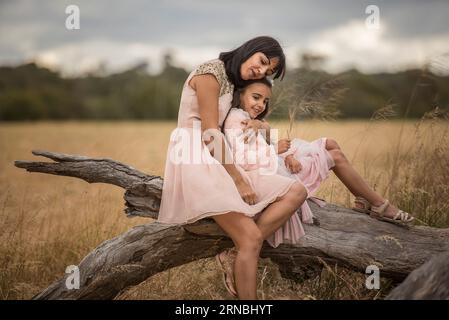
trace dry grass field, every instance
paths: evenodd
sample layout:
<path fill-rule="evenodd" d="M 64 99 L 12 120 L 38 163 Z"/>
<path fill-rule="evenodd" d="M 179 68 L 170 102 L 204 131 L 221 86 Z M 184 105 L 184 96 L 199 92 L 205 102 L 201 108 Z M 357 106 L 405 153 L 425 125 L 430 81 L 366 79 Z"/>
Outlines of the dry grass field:
<path fill-rule="evenodd" d="M 150 222 L 143 218 L 128 219 L 123 212 L 123 190 L 112 185 L 92 184 L 73 178 L 31 173 L 13 166 L 14 160 L 37 160 L 30 152 L 35 149 L 115 159 L 147 173 L 163 175 L 166 148 L 171 130 L 175 127 L 175 122 L 39 122 L 35 123 L 0 123 L 0 299 L 28 299 L 64 274 L 66 266 L 78 263 L 90 251 L 103 241 L 124 232 L 133 226 Z M 345 153 L 362 175 L 382 194 L 404 209 L 416 215 L 423 224 L 441 227 L 449 227 L 449 128 L 447 121 L 428 120 L 424 121 L 345 121 L 325 122 L 309 121 L 296 124 L 292 135 L 311 140 L 324 136 L 336 138 Z M 392 288 L 388 281 L 382 281 L 381 291 L 364 289 L 365 275 L 329 265 L 319 277 L 300 284 L 281 278 L 275 265 L 268 260 L 262 260 L 259 269 L 259 299 L 380 299 Z M 230 299 L 221 282 L 221 274 L 212 257 L 178 267 L 156 275 L 141 284 L 122 293 L 117 299 Z M 318 195 L 331 202 L 349 206 L 353 198 L 333 174 L 322 186 Z M 272 127 L 280 128 L 280 136 L 285 135 L 288 123 L 273 123 Z"/>

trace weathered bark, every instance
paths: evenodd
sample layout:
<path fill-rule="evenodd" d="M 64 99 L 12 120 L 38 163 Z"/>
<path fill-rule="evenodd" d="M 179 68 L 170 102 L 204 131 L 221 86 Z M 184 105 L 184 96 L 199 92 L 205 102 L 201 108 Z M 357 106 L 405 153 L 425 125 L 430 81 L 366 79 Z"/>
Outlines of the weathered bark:
<path fill-rule="evenodd" d="M 436 300 L 449 300 L 449 252 L 444 252 L 433 257 L 423 265 L 414 271 L 406 278 L 404 282 L 390 292 L 386 299 L 391 300 Z"/>
<path fill-rule="evenodd" d="M 81 156 L 64 154 L 39 150 L 32 150 L 33 155 L 44 156 L 57 162 L 22 161 L 18 160 L 14 163 L 17 167 L 25 169 L 30 172 L 38 172 L 57 175 L 76 177 L 84 180 L 90 183 L 106 183 L 115 185 L 124 188 L 126 191 L 124 196 L 126 208 L 125 213 L 129 216 L 138 216 L 156 218 L 158 214 L 163 181 L 161 177 L 149 175 L 141 172 L 129 166 L 108 158 L 92 158 Z"/>
<path fill-rule="evenodd" d="M 322 209 L 311 202 L 311 208 L 320 221 L 320 225 L 305 225 L 306 234 L 300 245 L 282 245 L 275 249 L 265 245 L 260 256 L 270 258 L 279 265 L 282 276 L 296 280 L 304 279 L 315 274 L 322 266 L 319 257 L 327 263 L 335 263 L 360 271 L 365 272 L 367 266 L 373 264 L 379 267 L 382 276 L 401 281 L 411 272 L 427 261 L 432 255 L 449 251 L 449 229 L 440 229 L 421 226 L 406 228 L 375 220 L 351 210 L 330 204 Z M 213 256 L 225 247 L 230 247 L 232 243 L 212 219 L 204 219 L 196 223 L 188 225 L 163 225 L 155 222 L 139 226 L 113 239 L 105 241 L 82 260 L 79 265 L 81 278 L 79 290 L 68 290 L 65 285 L 65 277 L 54 283 L 34 298 L 39 299 L 111 299 L 127 287 L 132 286 L 161 271 L 199 259 Z M 40 155 L 53 159 L 56 163 L 26 161 L 16 161 L 15 165 L 28 171 L 70 176 L 83 179 L 90 183 L 101 182 L 115 184 L 127 190 L 124 195 L 127 216 L 140 216 L 157 218 L 162 187 L 162 178 L 155 176 L 147 175 L 133 168 L 109 159 L 98 159 L 39 151 L 32 151 L 36 155 Z"/>

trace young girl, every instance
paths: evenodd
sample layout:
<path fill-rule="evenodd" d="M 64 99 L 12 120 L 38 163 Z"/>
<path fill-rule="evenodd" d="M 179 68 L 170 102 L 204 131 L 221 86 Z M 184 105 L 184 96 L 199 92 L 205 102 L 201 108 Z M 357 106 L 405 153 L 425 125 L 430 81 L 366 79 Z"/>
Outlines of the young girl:
<path fill-rule="evenodd" d="M 361 212 L 368 213 L 374 218 L 398 224 L 406 224 L 415 220 L 408 213 L 398 209 L 374 191 L 355 170 L 348 161 L 335 140 L 328 138 L 320 138 L 310 142 L 296 138 L 291 141 L 283 139 L 279 142 L 288 146 L 287 150 L 279 149 L 277 173 L 283 176 L 289 177 L 301 182 L 307 188 L 308 198 L 324 206 L 322 201 L 316 198 L 311 198 L 316 192 L 321 184 L 328 176 L 331 169 L 337 176 L 353 194 L 356 198 L 354 209 Z M 246 125 L 250 119 L 264 121 L 266 132 L 270 127 L 263 119 L 268 111 L 268 101 L 271 96 L 271 82 L 265 78 L 260 80 L 254 80 L 234 94 L 233 108 L 231 108 L 228 117 L 231 123 L 225 118 L 224 128 L 235 128 L 239 126 L 238 120 Z M 301 207 L 303 221 L 311 222 L 313 215 L 306 201 Z M 262 136 L 258 135 L 255 141 L 258 145 L 266 143 Z M 242 153 L 241 144 L 238 144 L 234 152 Z M 258 101 L 264 96 L 266 103 L 262 104 Z"/>
<path fill-rule="evenodd" d="M 225 118 L 222 129 L 230 148 L 235 164 L 244 171 L 243 175 L 256 193 L 258 203 L 273 200 L 272 194 L 278 188 L 288 183 L 278 172 L 278 156 L 273 144 L 269 143 L 270 138 L 263 133 L 269 133 L 269 128 L 267 123 L 260 134 L 255 135 L 253 130 L 244 131 L 245 126 L 252 120 L 258 120 L 262 121 L 268 110 L 268 103 L 271 96 L 271 82 L 265 78 L 251 81 L 241 90 L 237 90 L 233 100 L 233 105 Z M 300 218 L 295 214 L 280 228 L 266 240 L 272 247 L 276 247 L 283 243 L 297 244 L 304 233 Z M 312 214 L 310 209 L 301 214 L 302 222 L 312 223 Z M 264 213 L 262 212 L 253 217 L 256 221 Z"/>
<path fill-rule="evenodd" d="M 258 169 L 265 169 L 265 173 L 276 170 L 277 174 L 291 178 L 301 182 L 307 189 L 309 198 L 320 206 L 324 205 L 323 201 L 313 197 L 322 181 L 328 177 L 329 171 L 334 165 L 333 158 L 324 147 L 326 143 L 326 137 L 310 143 L 299 139 L 294 139 L 293 144 L 287 143 L 290 147 L 278 156 L 270 137 L 264 136 L 263 133 L 269 133 L 270 126 L 263 120 L 268 111 L 268 103 L 272 93 L 272 84 L 267 78 L 248 82 L 246 86 L 235 92 L 233 99 L 233 105 L 224 121 L 223 131 L 233 152 L 234 158 L 239 165 L 247 171 Z M 297 244 L 304 233 L 298 215 L 293 215 L 281 229 L 277 230 L 267 242 L 275 248 L 281 243 L 288 243 Z M 265 129 L 258 136 L 246 135 L 241 129 L 251 120 L 259 120 L 265 122 Z M 304 202 L 299 210 L 302 223 L 313 223 L 313 215 L 308 203 Z M 248 139 L 252 143 L 246 143 L 244 139 Z M 253 155 L 251 160 L 248 154 Z M 255 131 L 249 131 L 250 135 Z M 277 186 L 269 186 L 274 189 Z M 253 160 L 251 164 L 247 162 Z"/>
<path fill-rule="evenodd" d="M 262 121 L 268 110 L 268 102 L 271 95 L 271 83 L 265 79 L 253 81 L 235 93 L 233 105 L 224 121 L 224 131 L 236 160 L 242 160 L 238 165 L 247 170 L 259 170 L 255 178 L 260 175 L 261 163 L 260 159 L 251 165 L 247 162 L 249 158 L 246 154 L 252 149 L 256 149 L 256 155 L 261 158 L 268 153 L 269 167 L 273 168 L 273 161 L 278 161 L 277 173 L 301 182 L 307 190 L 307 197 L 322 206 L 326 203 L 312 197 L 320 185 L 328 176 L 331 169 L 337 176 L 356 197 L 354 209 L 361 212 L 368 213 L 375 218 L 395 223 L 409 223 L 414 220 L 409 214 L 398 209 L 392 205 L 373 190 L 354 169 L 346 158 L 335 140 L 326 138 L 322 138 L 309 142 L 299 139 L 294 139 L 291 143 L 287 140 L 280 141 L 279 145 L 287 145 L 287 148 L 278 148 L 280 155 L 273 159 L 274 149 L 271 145 L 270 151 L 264 153 L 265 148 L 259 146 L 266 146 L 267 142 L 261 134 L 249 141 L 248 146 L 242 143 L 242 139 L 245 140 L 245 134 L 235 130 L 241 128 L 252 120 Z M 276 246 L 281 243 L 296 243 L 305 234 L 300 222 L 312 223 L 313 215 L 306 201 L 301 206 L 301 213 L 292 215 L 288 221 L 270 237 L 269 245 Z M 233 291 L 232 275 L 233 257 L 234 250 L 229 249 L 216 256 L 226 274 L 228 291 Z M 264 130 L 269 130 L 269 124 L 265 122 Z M 260 187 L 255 179 L 254 184 L 257 190 Z M 277 186 L 268 186 L 269 189 Z"/>

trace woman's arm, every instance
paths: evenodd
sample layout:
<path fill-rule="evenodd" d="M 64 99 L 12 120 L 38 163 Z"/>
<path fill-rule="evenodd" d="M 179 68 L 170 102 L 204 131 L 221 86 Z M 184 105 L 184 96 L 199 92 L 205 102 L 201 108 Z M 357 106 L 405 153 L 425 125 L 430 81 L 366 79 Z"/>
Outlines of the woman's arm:
<path fill-rule="evenodd" d="M 224 136 L 220 131 L 218 125 L 219 118 L 218 109 L 218 103 L 220 88 L 218 81 L 212 74 L 195 75 L 191 80 L 190 85 L 197 93 L 202 132 L 206 131 L 211 133 L 213 138 L 209 139 L 208 141 L 204 141 L 207 145 L 214 140 L 214 145 L 222 148 L 221 152 L 214 152 L 219 150 L 211 149 L 211 154 L 216 160 L 220 162 L 231 177 L 236 185 L 244 201 L 249 204 L 254 204 L 256 201 L 256 196 L 251 187 L 247 184 L 234 164 L 229 160 L 232 159 L 232 154 L 225 142 Z"/>

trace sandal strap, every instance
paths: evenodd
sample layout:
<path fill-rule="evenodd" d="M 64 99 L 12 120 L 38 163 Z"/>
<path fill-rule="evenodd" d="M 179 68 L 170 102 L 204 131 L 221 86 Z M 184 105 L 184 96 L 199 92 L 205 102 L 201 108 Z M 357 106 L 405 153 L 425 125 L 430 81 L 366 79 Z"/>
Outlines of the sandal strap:
<path fill-rule="evenodd" d="M 412 221 L 414 218 L 409 215 L 409 213 L 402 210 L 398 210 L 398 211 L 393 218 L 394 220 L 407 221 Z M 396 218 L 400 217 L 399 218 L 399 219 Z"/>
<path fill-rule="evenodd" d="M 234 264 L 236 256 L 237 250 L 229 249 L 225 252 L 224 264 L 225 264 L 226 271 L 231 277 L 233 284 L 234 282 Z"/>
<path fill-rule="evenodd" d="M 378 216 L 383 217 L 386 209 L 389 205 L 389 200 L 385 200 L 385 202 L 379 206 L 372 206 L 371 211 L 375 212 Z"/>
<path fill-rule="evenodd" d="M 233 297 L 238 297 L 236 289 L 233 266 L 234 264 L 236 250 L 233 248 L 231 249 L 226 249 L 218 254 L 217 255 L 217 260 L 221 269 L 224 274 L 224 283 L 227 290 Z"/>
<path fill-rule="evenodd" d="M 371 205 L 369 201 L 368 201 L 364 198 L 360 196 L 356 196 L 354 202 L 355 205 L 359 204 L 363 207 L 360 209 L 369 210 L 371 207 Z"/>

